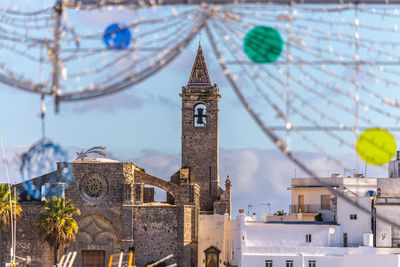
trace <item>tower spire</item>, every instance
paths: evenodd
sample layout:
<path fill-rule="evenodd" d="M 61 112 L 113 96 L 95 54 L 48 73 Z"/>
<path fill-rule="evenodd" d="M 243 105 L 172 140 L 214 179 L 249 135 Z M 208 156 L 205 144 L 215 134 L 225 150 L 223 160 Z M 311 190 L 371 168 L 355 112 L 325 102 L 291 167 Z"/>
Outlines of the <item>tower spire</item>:
<path fill-rule="evenodd" d="M 199 45 L 197 53 L 195 60 L 190 77 L 188 84 L 188 85 L 201 86 L 210 86 L 211 84 L 206 64 L 200 42 L 199 40 Z"/>
<path fill-rule="evenodd" d="M 199 184 L 200 190 L 200 211 L 214 212 L 214 202 L 219 201 L 222 190 L 219 187 L 219 167 L 218 124 L 219 100 L 220 96 L 217 84 L 212 85 L 209 76 L 200 43 L 188 84 L 182 87 L 182 92 L 180 95 L 182 99 L 182 146 L 181 167 L 189 169 L 191 183 Z M 221 208 L 223 215 L 226 208 Z"/>

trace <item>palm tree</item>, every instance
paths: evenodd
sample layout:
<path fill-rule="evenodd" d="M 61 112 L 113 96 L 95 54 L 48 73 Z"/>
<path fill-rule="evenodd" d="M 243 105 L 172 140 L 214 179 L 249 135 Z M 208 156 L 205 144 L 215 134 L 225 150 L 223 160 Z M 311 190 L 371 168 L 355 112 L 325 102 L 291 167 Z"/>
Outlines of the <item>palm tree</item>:
<path fill-rule="evenodd" d="M 65 247 L 71 242 L 75 240 L 75 235 L 78 231 L 78 225 L 73 217 L 75 214 L 80 215 L 79 209 L 75 207 L 71 201 L 66 200 L 61 197 L 55 196 L 50 199 L 45 200 L 44 211 L 38 218 L 37 224 L 41 237 L 53 248 L 54 262 L 56 266 L 58 259 L 57 259 L 59 250 Z"/>
<path fill-rule="evenodd" d="M 14 211 L 17 218 L 20 218 L 22 210 L 21 206 L 20 205 L 14 195 L 14 193 L 7 184 L 0 184 L 0 232 L 7 229 L 5 228 L 10 224 L 11 220 L 11 210 L 13 213 Z"/>
<path fill-rule="evenodd" d="M 286 215 L 286 212 L 283 210 L 277 210 L 274 214 L 274 216 L 282 216 Z"/>

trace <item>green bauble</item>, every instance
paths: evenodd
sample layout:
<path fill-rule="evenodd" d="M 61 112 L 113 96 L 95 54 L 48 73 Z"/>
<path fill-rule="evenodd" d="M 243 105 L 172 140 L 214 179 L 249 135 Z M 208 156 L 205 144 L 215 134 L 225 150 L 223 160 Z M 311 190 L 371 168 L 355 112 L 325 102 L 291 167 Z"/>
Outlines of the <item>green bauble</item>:
<path fill-rule="evenodd" d="M 245 36 L 243 45 L 244 51 L 251 61 L 257 63 L 271 63 L 277 60 L 282 52 L 283 46 L 283 41 L 278 31 L 273 28 L 264 26 L 257 26 L 250 30 Z"/>

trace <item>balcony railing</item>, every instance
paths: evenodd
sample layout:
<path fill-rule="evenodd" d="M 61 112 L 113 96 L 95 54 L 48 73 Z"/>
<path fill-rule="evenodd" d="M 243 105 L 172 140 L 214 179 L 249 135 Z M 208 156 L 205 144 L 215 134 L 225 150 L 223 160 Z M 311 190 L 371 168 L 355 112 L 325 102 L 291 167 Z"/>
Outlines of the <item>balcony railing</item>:
<path fill-rule="evenodd" d="M 321 210 L 330 210 L 330 207 L 326 205 L 289 205 L 289 212 L 292 213 L 318 213 L 320 209 Z"/>

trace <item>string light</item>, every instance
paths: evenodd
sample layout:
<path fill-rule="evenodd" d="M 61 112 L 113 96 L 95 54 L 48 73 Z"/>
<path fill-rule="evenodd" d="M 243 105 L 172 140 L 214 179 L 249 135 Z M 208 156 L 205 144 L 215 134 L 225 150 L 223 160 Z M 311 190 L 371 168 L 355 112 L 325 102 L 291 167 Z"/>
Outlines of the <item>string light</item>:
<path fill-rule="evenodd" d="M 400 57 L 396 51 L 400 44 L 392 40 L 399 34 L 400 19 L 398 10 L 387 6 L 370 8 L 364 5 L 332 5 L 327 7 L 302 5 L 284 6 L 268 3 L 216 5 L 178 6 L 159 12 L 158 5 L 160 1 L 141 1 L 129 6 L 135 13 L 135 20 L 127 26 L 132 32 L 131 47 L 117 54 L 102 45 L 103 28 L 94 33 L 83 33 L 78 31 L 68 16 L 69 12 L 89 12 L 96 10 L 109 11 L 126 7 L 124 0 L 102 1 L 96 7 L 80 3 L 66 2 L 60 27 L 55 27 L 58 18 L 52 7 L 30 13 L 7 9 L 0 11 L 0 48 L 7 53 L 21 57 L 30 61 L 44 65 L 44 73 L 62 75 L 63 81 L 54 88 L 51 77 L 41 78 L 39 82 L 31 77 L 26 77 L 15 70 L 11 64 L 0 64 L 0 81 L 27 91 L 56 96 L 57 102 L 82 100 L 101 96 L 131 87 L 146 78 L 150 77 L 179 55 L 204 26 L 224 73 L 246 109 L 264 132 L 282 152 L 311 176 L 316 176 L 293 152 L 289 142 L 294 139 L 273 133 L 266 125 L 271 122 L 268 112 L 272 109 L 276 116 L 272 121 L 278 121 L 288 136 L 290 134 L 308 144 L 310 149 L 319 153 L 326 159 L 349 172 L 353 169 L 327 151 L 326 143 L 332 141 L 355 152 L 354 135 L 358 136 L 360 128 L 390 125 L 400 122 L 400 116 L 395 112 L 399 106 L 399 101 L 379 87 L 394 91 L 398 86 L 399 72 L 388 67 L 398 63 Z M 286 44 L 282 56 L 274 63 L 267 65 L 253 65 L 242 51 L 243 39 L 247 32 L 256 26 L 273 27 L 281 33 Z M 303 123 L 323 134 L 325 138 L 313 138 L 303 127 Z M 383 118 L 382 122 L 373 122 L 368 112 Z M 375 84 L 363 80 L 363 76 L 374 78 Z M 52 36 L 48 31 L 54 27 L 60 31 Z M 376 24 L 370 22 L 379 19 L 386 23 Z M 240 90 L 237 84 L 243 84 L 247 90 Z M 390 35 L 390 39 L 386 37 L 379 39 L 382 34 Z M 47 51 L 47 56 L 36 56 L 43 52 Z M 255 95 L 263 97 L 249 101 Z M 226 49 L 221 51 L 216 42 Z M 271 108 L 265 110 L 265 102 Z M 69 92 L 67 88 L 78 88 Z M 59 39 L 62 45 L 57 49 Z M 102 64 L 98 64 L 100 55 Z M 157 15 L 152 17 L 150 11 Z M 340 195 L 335 189 L 333 193 Z"/>
<path fill-rule="evenodd" d="M 355 10 L 355 5 L 336 5 L 326 8 L 296 5 L 288 9 L 278 5 L 270 5 L 267 9 L 262 5 L 247 4 L 243 5 L 200 6 L 187 8 L 174 7 L 170 9 L 170 14 L 153 17 L 141 14 L 141 9 L 157 7 L 157 1 L 147 2 L 140 1 L 136 6 L 129 6 L 138 13 L 135 20 L 127 26 L 133 31 L 132 47 L 115 55 L 100 43 L 102 32 L 83 34 L 75 30 L 69 15 L 73 10 L 64 11 L 62 28 L 62 40 L 65 44 L 60 51 L 61 60 L 59 66 L 63 80 L 57 92 L 60 101 L 67 101 L 92 98 L 129 87 L 160 69 L 172 58 L 181 52 L 183 47 L 190 39 L 180 42 L 181 36 L 191 36 L 203 26 L 206 19 L 226 24 L 224 36 L 228 42 L 235 36 L 242 40 L 246 32 L 253 27 L 258 25 L 268 23 L 283 34 L 286 44 L 291 50 L 270 67 L 263 66 L 249 67 L 252 72 L 259 71 L 272 79 L 276 85 L 256 77 L 266 85 L 275 87 L 275 95 L 286 92 L 288 101 L 281 103 L 288 111 L 297 115 L 284 123 L 291 129 L 297 126 L 293 119 L 299 117 L 318 128 L 324 127 L 323 122 L 341 126 L 340 130 L 357 131 L 356 127 L 352 127 L 349 121 L 342 122 L 314 103 L 309 103 L 307 99 L 292 88 L 291 82 L 300 89 L 327 103 L 331 107 L 355 116 L 364 124 L 374 126 L 369 116 L 365 116 L 363 112 L 374 112 L 387 118 L 399 121 L 400 117 L 386 107 L 399 108 L 398 101 L 369 86 L 362 81 L 351 79 L 343 73 L 338 73 L 326 66 L 334 65 L 353 66 L 357 64 L 370 68 L 360 67 L 357 75 L 373 76 L 378 83 L 390 88 L 398 86 L 397 77 L 400 73 L 386 68 L 382 72 L 382 61 L 362 59 L 366 55 L 374 55 L 380 58 L 385 57 L 387 61 L 399 58 L 395 52 L 399 44 L 388 39 L 365 38 L 357 33 L 363 31 L 397 33 L 396 25 L 400 25 L 398 11 L 388 8 L 368 8 L 358 5 L 359 16 L 387 16 L 391 19 L 381 27 L 358 19 L 352 21 L 348 13 Z M 48 8 L 34 13 L 5 10 L 0 11 L 0 24 L 15 30 L 10 34 L 0 31 L 0 37 L 4 37 L 1 46 L 3 50 L 36 62 L 40 59 L 33 51 L 38 51 L 44 47 L 49 55 L 41 60 L 48 70 L 54 54 L 52 37 L 38 38 L 29 31 L 17 30 L 23 27 L 35 27 L 38 32 L 43 31 L 42 27 L 53 28 L 55 17 L 52 9 Z M 46 94 L 52 94 L 47 89 L 51 80 L 45 77 L 40 84 L 13 71 L 12 67 L 4 64 L 1 68 L 6 82 L 28 90 Z M 346 103 L 324 96 L 324 89 L 348 100 L 353 97 L 362 109 L 357 112 Z M 356 84 L 360 91 L 354 95 L 331 82 L 336 80 L 343 84 Z M 310 116 L 297 107 L 298 104 L 308 107 L 316 115 Z M 235 61 L 239 65 L 248 59 L 239 53 Z M 368 101 L 360 97 L 366 93 L 378 102 Z M 353 35 L 348 33 L 348 29 L 356 26 L 359 30 Z M 71 82 L 75 83 L 77 90 L 68 92 L 66 88 L 71 88 Z M 85 12 L 100 9 L 85 5 Z M 97 54 L 103 57 L 102 64 L 98 65 Z M 114 68 L 113 75 L 107 76 L 109 68 Z M 81 6 L 77 4 L 75 12 L 81 12 Z M 358 53 L 353 53 L 354 46 L 358 46 Z M 33 49 L 29 52 L 24 48 L 29 46 Z M 278 73 L 286 74 L 286 78 L 278 75 Z M 286 27 L 291 28 L 285 36 Z M 235 44 L 238 51 L 242 45 Z M 346 140 L 337 140 L 346 145 Z M 392 46 L 391 50 L 382 48 Z"/>
<path fill-rule="evenodd" d="M 220 31 L 222 27 L 230 29 L 227 31 L 222 31 L 218 32 L 217 36 L 220 37 L 222 44 L 225 36 L 235 36 L 242 41 L 243 37 L 239 32 L 244 32 L 253 26 L 258 24 L 244 23 L 239 20 L 241 24 L 235 19 L 228 21 L 225 19 L 230 16 L 220 16 Z M 349 127 L 325 113 L 320 111 L 316 106 L 309 103 L 303 98 L 293 90 L 291 91 L 294 99 L 299 100 L 302 105 L 310 107 L 315 113 L 320 115 L 322 119 L 327 119 L 332 122 L 333 121 L 337 126 L 339 123 L 341 129 L 348 129 L 352 131 L 357 131 L 353 127 Z M 360 101 L 361 105 L 388 117 L 393 117 L 390 113 L 373 105 L 369 105 L 368 103 Z M 237 49 L 233 52 L 230 53 L 234 55 L 238 54 L 240 58 L 240 46 L 233 42 L 232 38 L 228 38 L 229 42 L 228 48 L 225 45 L 225 53 L 228 49 L 230 47 L 234 47 Z M 327 131 L 327 134 L 336 139 L 343 145 L 344 144 L 354 149 L 355 149 L 353 142 L 348 142 L 344 139 L 337 135 L 333 135 Z M 308 117 L 298 109 L 295 107 L 291 109 L 302 118 L 302 121 L 307 121 L 313 123 L 317 122 Z M 257 66 L 256 69 L 252 70 L 253 73 L 257 73 L 257 75 L 247 79 L 251 82 L 250 79 L 258 79 L 260 76 L 260 71 L 268 68 L 261 66 Z M 276 86 L 271 85 L 270 83 L 266 83 L 265 88 L 269 88 L 273 93 L 275 90 L 279 100 L 279 92 L 276 92 Z M 353 110 L 339 103 L 336 104 L 344 110 L 351 114 L 355 114 Z M 364 122 L 372 125 L 371 121 L 368 117 L 364 117 L 361 115 L 359 115 L 359 119 Z M 318 51 L 312 55 L 321 58 L 321 54 L 328 51 L 321 49 L 315 49 Z M 336 91 L 340 92 L 343 96 L 348 97 L 352 97 L 348 92 L 343 91 L 337 87 L 335 87 Z M 346 57 L 340 54 L 335 55 L 342 58 L 355 59 L 351 54 L 346 55 Z M 332 103 L 329 99 L 325 97 L 319 93 L 315 94 L 322 99 Z M 273 79 L 284 88 L 284 82 L 278 78 Z M 315 127 L 324 131 L 324 126 L 320 125 L 317 123 Z M 328 70 L 326 74 L 340 76 L 336 73 Z M 275 76 L 268 71 L 266 71 L 267 77 L 271 78 Z M 301 59 L 297 57 L 292 55 L 292 58 L 296 60 L 299 63 L 301 63 Z M 243 57 L 239 60 L 237 56 L 233 62 L 239 62 L 243 61 Z M 344 82 L 349 82 L 347 83 L 352 84 L 355 82 L 352 80 L 345 79 Z M 301 64 L 296 64 L 296 69 L 302 69 Z M 326 83 L 318 80 L 314 82 L 325 85 Z M 232 72 L 225 68 L 225 73 L 228 75 Z M 278 118 L 282 117 L 282 111 L 278 111 Z M 318 70 L 323 71 L 325 67 L 319 68 L 319 64 L 315 64 L 318 66 Z M 236 26 L 239 30 L 237 32 L 231 28 Z M 213 28 L 217 30 L 218 26 L 213 24 Z M 292 77 L 291 79 L 296 79 L 296 85 L 300 80 Z M 322 151 L 324 147 L 319 147 L 318 150 Z M 296 125 L 292 125 L 292 129 L 296 129 Z M 297 47 L 299 51 L 304 53 L 304 51 Z M 226 58 L 221 62 L 227 62 Z M 335 77 L 337 80 L 343 77 Z M 247 72 L 243 71 L 241 73 L 245 74 Z M 302 133 L 303 139 L 304 141 L 304 133 Z M 233 23 L 236 23 L 235 26 L 232 26 Z M 290 37 L 289 40 L 294 41 Z M 311 51 L 315 52 L 311 47 Z M 306 85 L 304 83 L 300 85 Z M 319 146 L 313 146 L 314 148 Z M 269 101 L 270 104 L 272 100 Z M 272 102 L 274 104 L 277 102 Z M 290 122 L 293 124 L 293 121 Z M 223 57 L 227 57 L 226 55 Z"/>

